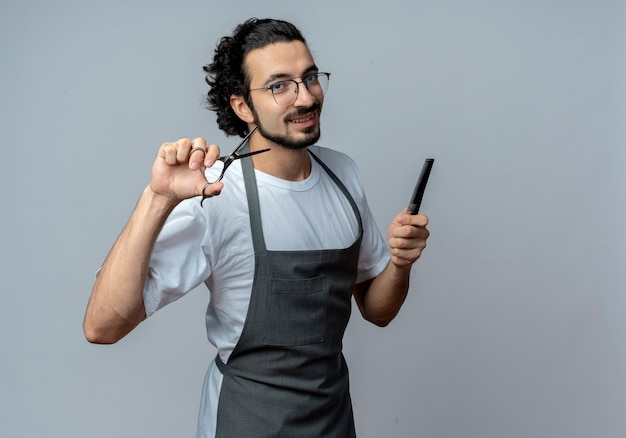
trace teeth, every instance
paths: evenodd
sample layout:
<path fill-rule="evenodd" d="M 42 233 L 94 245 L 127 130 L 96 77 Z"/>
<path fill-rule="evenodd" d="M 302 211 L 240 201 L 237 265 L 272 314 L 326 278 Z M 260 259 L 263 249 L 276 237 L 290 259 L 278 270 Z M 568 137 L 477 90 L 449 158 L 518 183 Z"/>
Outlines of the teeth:
<path fill-rule="evenodd" d="M 297 119 L 293 119 L 292 122 L 297 123 L 305 122 L 306 121 L 311 119 L 311 117 L 307 117 L 305 118 Z"/>

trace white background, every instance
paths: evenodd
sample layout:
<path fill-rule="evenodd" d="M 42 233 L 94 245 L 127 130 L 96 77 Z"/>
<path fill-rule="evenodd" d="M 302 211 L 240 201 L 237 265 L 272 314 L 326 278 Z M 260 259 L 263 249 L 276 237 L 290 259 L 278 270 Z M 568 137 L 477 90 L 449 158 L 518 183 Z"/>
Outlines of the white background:
<path fill-rule="evenodd" d="M 626 219 L 626 2 L 606 0 L 458 1 L 388 0 L 384 2 L 204 1 L 153 1 L 3 0 L 0 6 L 0 122 L 2 127 L 0 261 L 3 299 L 0 308 L 0 436 L 9 438 L 54 437 L 191 437 L 194 433 L 201 383 L 214 349 L 206 342 L 203 316 L 209 294 L 202 288 L 154 316 L 116 346 L 92 346 L 83 339 L 81 321 L 96 270 L 120 232 L 149 177 L 151 164 L 161 142 L 200 135 L 230 150 L 236 139 L 223 137 L 201 100 L 206 88 L 201 67 L 211 60 L 216 40 L 250 16 L 288 18 L 302 29 L 321 69 L 333 72 L 325 105 L 321 144 L 347 152 L 360 166 L 372 208 L 382 231 L 407 201 L 425 157 L 437 159 L 421 210 L 431 217 L 429 247 L 414 270 L 411 293 L 399 317 L 385 330 L 367 324 L 355 313 L 344 341 L 360 438 L 423 437 L 429 438 L 626 437 L 626 264 L 624 224 Z"/>

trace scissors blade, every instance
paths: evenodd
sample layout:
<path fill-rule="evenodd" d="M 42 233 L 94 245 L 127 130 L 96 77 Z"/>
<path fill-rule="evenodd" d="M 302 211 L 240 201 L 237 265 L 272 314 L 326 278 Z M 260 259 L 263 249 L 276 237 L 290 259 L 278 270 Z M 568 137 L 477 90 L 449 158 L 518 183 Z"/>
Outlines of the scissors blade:
<path fill-rule="evenodd" d="M 259 150 L 250 152 L 249 153 L 239 154 L 234 158 L 237 159 L 243 158 L 261 153 L 266 152 L 271 150 L 270 148 L 266 148 L 266 149 Z"/>
<path fill-rule="evenodd" d="M 257 128 L 256 125 L 243 139 L 239 144 L 236 149 L 234 149 L 229 155 L 219 156 L 219 160 L 227 164 L 227 167 L 233 161 L 241 157 L 238 153 L 239 149 L 240 151 Z"/>
<path fill-rule="evenodd" d="M 257 127 L 256 125 L 243 139 L 231 155 L 237 155 L 237 152 L 242 149 L 249 139 L 252 134 L 256 131 Z"/>

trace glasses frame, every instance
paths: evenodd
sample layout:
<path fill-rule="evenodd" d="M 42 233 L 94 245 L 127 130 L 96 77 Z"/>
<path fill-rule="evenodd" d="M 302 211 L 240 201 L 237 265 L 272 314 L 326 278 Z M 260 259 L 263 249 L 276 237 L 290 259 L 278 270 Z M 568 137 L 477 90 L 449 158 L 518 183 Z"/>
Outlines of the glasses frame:
<path fill-rule="evenodd" d="M 308 83 L 314 78 L 318 80 L 320 76 L 325 76 L 329 84 L 331 72 L 317 72 L 315 73 L 311 73 L 306 75 L 304 79 L 300 81 L 293 79 L 287 79 L 278 81 L 270 85 L 269 86 L 251 89 L 248 89 L 248 91 L 266 90 L 270 90 L 272 92 L 272 96 L 275 102 L 280 105 L 291 105 L 297 98 L 299 91 L 299 85 L 303 83 L 309 93 L 310 91 Z M 276 98 L 274 91 L 275 87 L 279 84 L 287 83 L 285 82 L 293 82 L 296 86 L 293 98 L 289 103 L 279 103 Z M 322 90 L 322 97 L 327 93 L 328 86 L 326 90 Z"/>

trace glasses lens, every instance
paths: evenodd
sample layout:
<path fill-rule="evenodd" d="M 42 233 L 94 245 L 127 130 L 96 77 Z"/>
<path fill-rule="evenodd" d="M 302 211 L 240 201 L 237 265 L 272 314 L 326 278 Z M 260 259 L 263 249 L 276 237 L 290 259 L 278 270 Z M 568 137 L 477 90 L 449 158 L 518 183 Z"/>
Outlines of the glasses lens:
<path fill-rule="evenodd" d="M 287 105 L 292 103 L 296 99 L 297 91 L 298 86 L 296 82 L 292 80 L 286 80 L 273 84 L 270 88 L 276 103 L 283 105 Z"/>
<path fill-rule="evenodd" d="M 309 93 L 316 97 L 323 97 L 327 90 L 329 83 L 329 73 L 316 73 L 306 77 L 302 82 L 298 83 L 294 80 L 290 80 L 282 81 L 273 85 L 271 88 L 276 103 L 283 105 L 291 105 L 296 99 L 299 88 L 303 83 Z"/>
<path fill-rule="evenodd" d="M 306 80 L 306 86 L 310 93 L 316 96 L 323 96 L 327 92 L 329 83 L 329 73 L 318 73 L 310 76 Z"/>

